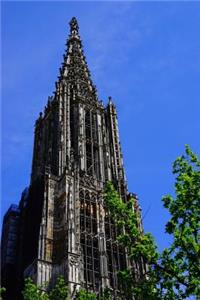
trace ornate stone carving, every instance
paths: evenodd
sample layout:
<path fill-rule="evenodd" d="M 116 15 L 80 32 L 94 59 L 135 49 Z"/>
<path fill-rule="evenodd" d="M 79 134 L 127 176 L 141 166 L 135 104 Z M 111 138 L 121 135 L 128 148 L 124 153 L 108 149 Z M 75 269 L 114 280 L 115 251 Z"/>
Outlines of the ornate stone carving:
<path fill-rule="evenodd" d="M 95 179 L 91 176 L 86 174 L 85 172 L 81 171 L 80 178 L 80 184 L 84 186 L 91 187 L 95 187 Z"/>
<path fill-rule="evenodd" d="M 74 254 L 70 254 L 69 258 L 69 262 L 71 266 L 79 266 L 80 262 L 80 257 L 79 256 Z"/>

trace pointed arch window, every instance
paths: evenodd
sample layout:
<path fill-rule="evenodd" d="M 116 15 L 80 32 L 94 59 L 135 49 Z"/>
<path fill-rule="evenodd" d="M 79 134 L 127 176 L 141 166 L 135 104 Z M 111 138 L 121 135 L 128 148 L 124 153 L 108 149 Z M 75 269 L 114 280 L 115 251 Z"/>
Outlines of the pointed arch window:
<path fill-rule="evenodd" d="M 99 275 L 100 271 L 99 260 L 99 248 L 97 234 L 97 212 L 96 206 L 97 196 L 95 193 L 91 193 L 87 190 L 83 191 L 82 188 L 79 193 L 80 201 L 80 221 L 81 241 L 81 245 L 84 264 L 84 280 L 87 285 L 91 285 L 94 289 L 98 287 L 99 283 Z"/>

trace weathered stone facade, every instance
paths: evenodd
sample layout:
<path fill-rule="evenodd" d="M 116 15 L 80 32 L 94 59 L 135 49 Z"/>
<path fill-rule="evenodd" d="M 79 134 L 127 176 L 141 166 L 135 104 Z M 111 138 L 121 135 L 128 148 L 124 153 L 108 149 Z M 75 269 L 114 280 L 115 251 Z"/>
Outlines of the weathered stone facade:
<path fill-rule="evenodd" d="M 128 260 L 124 249 L 120 247 L 116 241 L 117 228 L 115 227 L 106 210 L 103 198 L 103 191 L 106 181 L 112 181 L 118 190 L 122 198 L 127 201 L 129 197 L 127 187 L 120 144 L 116 109 L 110 96 L 106 108 L 98 98 L 95 87 L 92 82 L 82 47 L 77 20 L 73 17 L 70 23 L 70 33 L 67 43 L 67 49 L 56 86 L 54 96 L 49 98 L 43 114 L 41 113 L 35 124 L 35 134 L 31 181 L 29 191 L 28 200 L 22 197 L 19 207 L 21 212 L 21 216 L 18 252 L 18 263 L 19 287 L 22 276 L 31 276 L 38 285 L 48 284 L 49 288 L 54 283 L 57 276 L 63 274 L 68 283 L 70 296 L 74 300 L 75 291 L 81 286 L 98 293 L 106 286 L 113 288 L 116 292 L 119 288 L 117 280 L 117 271 L 128 265 Z"/>

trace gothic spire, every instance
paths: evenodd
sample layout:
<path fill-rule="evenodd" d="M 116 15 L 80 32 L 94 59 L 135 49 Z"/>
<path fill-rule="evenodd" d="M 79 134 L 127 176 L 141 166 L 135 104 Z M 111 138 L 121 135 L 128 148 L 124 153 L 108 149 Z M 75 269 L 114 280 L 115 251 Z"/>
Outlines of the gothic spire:
<path fill-rule="evenodd" d="M 81 40 L 79 33 L 79 26 L 76 18 L 74 16 L 69 23 L 70 27 L 70 33 L 66 44 L 67 48 L 66 52 L 64 56 L 64 61 L 60 70 L 60 79 L 68 82 L 69 83 L 73 84 L 74 88 L 77 89 L 77 93 L 82 97 L 86 97 L 89 101 L 93 100 L 97 100 L 96 89 L 92 82 L 89 69 L 85 57 Z"/>
<path fill-rule="evenodd" d="M 68 52 L 70 44 L 75 44 L 79 45 L 82 52 L 83 54 L 83 48 L 81 39 L 79 33 L 79 27 L 77 19 L 74 17 L 70 20 L 69 24 L 70 28 L 70 33 L 68 37 L 68 39 L 66 45 L 68 46 L 67 51 Z"/>

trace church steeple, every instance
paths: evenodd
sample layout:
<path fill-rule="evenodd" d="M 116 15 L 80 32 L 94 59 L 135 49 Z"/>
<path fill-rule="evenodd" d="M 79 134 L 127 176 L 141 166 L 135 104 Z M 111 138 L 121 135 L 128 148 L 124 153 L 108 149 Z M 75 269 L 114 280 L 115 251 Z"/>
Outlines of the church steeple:
<path fill-rule="evenodd" d="M 84 54 L 81 40 L 79 34 L 79 28 L 76 18 L 72 18 L 70 22 L 70 32 L 67 43 L 67 48 L 54 95 L 48 99 L 48 103 L 36 122 L 31 182 L 28 194 L 20 201 L 19 228 L 15 231 L 21 233 L 16 243 L 15 265 L 17 271 L 15 281 L 21 286 L 24 277 L 32 277 L 37 285 L 51 289 L 58 275 L 63 275 L 68 283 L 69 299 L 75 300 L 76 289 L 83 287 L 94 292 L 99 296 L 104 288 L 109 287 L 114 293 L 114 299 L 118 298 L 121 286 L 118 282 L 118 272 L 128 267 L 137 268 L 134 272 L 140 277 L 141 269 L 146 274 L 145 266 L 140 258 L 132 264 L 125 251 L 118 243 L 116 237 L 119 231 L 114 224 L 108 213 L 104 200 L 104 186 L 107 181 L 112 181 L 124 202 L 128 201 L 128 194 L 119 136 L 116 108 L 110 96 L 107 108 L 98 100 L 95 88 L 92 82 Z M 9 251 L 10 247 L 8 245 L 5 251 Z M 10 261 L 8 267 L 10 271 Z"/>

